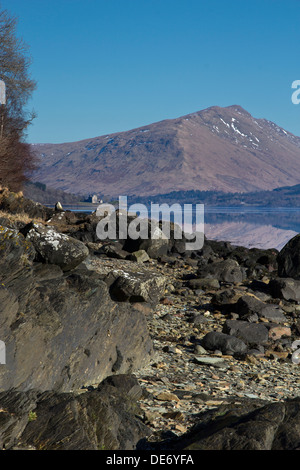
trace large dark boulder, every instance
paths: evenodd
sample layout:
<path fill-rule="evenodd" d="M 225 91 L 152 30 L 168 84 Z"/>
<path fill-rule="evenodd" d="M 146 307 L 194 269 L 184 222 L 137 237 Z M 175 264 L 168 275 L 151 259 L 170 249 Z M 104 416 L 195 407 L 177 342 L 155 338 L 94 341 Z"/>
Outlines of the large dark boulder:
<path fill-rule="evenodd" d="M 244 295 L 239 298 L 236 304 L 235 309 L 239 316 L 241 320 L 245 320 L 251 322 L 257 321 L 260 318 L 264 318 L 270 321 L 277 323 L 282 323 L 286 321 L 286 318 L 282 309 L 276 304 L 272 304 L 266 303 L 260 300 L 252 295 Z"/>
<path fill-rule="evenodd" d="M 297 398 L 275 403 L 267 403 L 260 400 L 238 400 L 239 404 L 229 403 L 202 413 L 198 416 L 199 422 L 185 434 L 177 438 L 171 438 L 156 444 L 144 440 L 139 445 L 139 449 L 145 449 L 153 451 L 171 451 L 212 450 L 300 450 L 300 400 L 298 396 Z"/>
<path fill-rule="evenodd" d="M 277 258 L 278 266 L 278 277 L 286 277 L 296 279 L 300 279 L 300 235 L 297 235 L 291 239 L 282 249 L 279 253 Z"/>
<path fill-rule="evenodd" d="M 260 344 L 267 344 L 269 337 L 269 331 L 264 324 L 260 323 L 250 323 L 246 321 L 238 320 L 226 320 L 223 328 L 223 332 L 230 335 L 240 339 L 248 345 L 253 347 Z"/>
<path fill-rule="evenodd" d="M 47 224 L 50 224 L 62 230 L 64 230 L 67 226 L 79 224 L 81 220 L 77 214 L 77 213 L 67 210 L 68 211 L 61 210 L 55 210 L 55 211 L 47 221 Z"/>
<path fill-rule="evenodd" d="M 244 341 L 238 338 L 225 333 L 217 332 L 212 331 L 206 334 L 202 339 L 201 344 L 205 349 L 214 351 L 215 350 L 220 350 L 224 354 L 236 354 L 234 353 L 242 354 L 247 351 L 247 346 Z"/>
<path fill-rule="evenodd" d="M 0 366 L 0 391 L 15 388 L 22 390 L 32 389 L 68 391 L 78 389 L 88 384 L 99 382 L 111 374 L 131 372 L 149 363 L 153 352 L 152 342 L 149 335 L 145 313 L 142 309 L 128 302 L 119 302 L 112 299 L 109 286 L 91 266 L 87 268 L 84 264 L 66 273 L 57 265 L 45 264 L 34 261 L 35 253 L 32 243 L 21 234 L 3 227 L 0 231 L 0 310 L 1 340 L 6 344 L 6 364 Z"/>
<path fill-rule="evenodd" d="M 122 245 L 118 242 L 113 242 L 115 243 L 106 243 L 97 250 L 96 254 L 99 255 L 105 255 L 106 257 L 118 259 L 125 259 L 129 256 L 128 252 L 122 249 Z"/>
<path fill-rule="evenodd" d="M 5 280 L 6 282 L 18 272 L 23 270 L 31 264 L 36 255 L 36 252 L 32 244 L 20 233 L 16 230 L 8 228 L 4 226 L 0 226 L 0 265 L 2 265 L 2 272 L 0 272 L 0 279 Z M 6 285 L 2 282 L 2 288 Z"/>
<path fill-rule="evenodd" d="M 119 301 L 140 302 L 146 302 L 153 306 L 158 303 L 164 292 L 166 283 L 166 279 L 164 276 L 152 273 L 150 273 L 140 268 L 138 272 L 129 270 L 125 271 L 120 271 L 109 275 L 110 281 L 107 278 L 106 282 L 110 282 L 110 292 L 113 298 Z M 115 278 L 114 282 L 111 281 Z"/>
<path fill-rule="evenodd" d="M 230 258 L 237 260 L 239 264 L 247 269 L 248 274 L 253 274 L 263 272 L 271 272 L 277 269 L 277 259 L 278 251 L 274 249 L 270 249 L 264 250 L 257 248 L 253 248 L 249 249 L 245 247 L 238 246 L 230 254 Z"/>
<path fill-rule="evenodd" d="M 122 249 L 131 253 L 142 250 L 146 251 L 146 252 L 150 258 L 157 259 L 162 256 L 167 254 L 169 250 L 169 240 L 165 237 L 161 238 L 153 238 L 143 239 L 139 238 L 135 240 L 130 238 L 126 239 Z M 157 231 L 160 233 L 160 229 L 158 227 Z"/>
<path fill-rule="evenodd" d="M 300 280 L 296 280 L 291 278 L 278 278 L 272 279 L 269 283 L 269 287 L 271 295 L 275 298 L 279 298 L 284 299 L 288 301 L 292 301 L 299 302 L 300 300 Z"/>
<path fill-rule="evenodd" d="M 207 265 L 203 267 L 199 267 L 197 274 L 199 278 L 212 278 L 216 279 L 221 282 L 232 283 L 240 283 L 246 278 L 245 271 L 241 268 L 236 260 L 229 259 L 227 260 L 216 261 Z"/>
<path fill-rule="evenodd" d="M 89 251 L 85 244 L 80 241 L 66 235 L 58 232 L 52 227 L 44 226 L 43 224 L 31 222 L 30 224 L 26 225 L 22 231 L 28 241 L 30 241 L 34 247 L 37 253 L 36 260 L 46 263 L 55 264 L 61 267 L 65 271 L 69 271 L 73 269 L 88 257 Z"/>
<path fill-rule="evenodd" d="M 101 241 L 97 235 L 97 226 L 102 217 L 97 216 L 96 212 L 91 213 L 93 214 L 75 213 L 78 219 L 76 223 L 71 224 L 71 223 L 64 227 L 63 232 L 68 235 L 76 239 L 86 243 L 87 242 L 97 243 Z M 54 224 L 60 229 L 62 227 L 58 224 Z"/>
<path fill-rule="evenodd" d="M 97 390 L 86 392 L 81 394 L 31 391 L 23 392 L 12 390 L 0 393 L 0 406 L 1 410 L 0 427 L 0 449 L 11 450 L 21 449 L 30 450 L 134 450 L 138 442 L 150 434 L 149 430 L 138 417 L 143 415 L 136 401 L 140 387 L 130 376 L 122 376 L 121 381 L 107 381 L 104 385 L 100 385 Z M 126 388 L 121 384 L 132 384 Z M 131 392 L 135 389 L 135 395 Z"/>
<path fill-rule="evenodd" d="M 212 296 L 211 300 L 211 304 L 217 307 L 219 307 L 223 310 L 232 309 L 233 304 L 236 304 L 237 300 L 241 295 L 241 293 L 237 292 L 235 289 L 231 288 L 226 288 L 219 290 L 214 294 Z"/>

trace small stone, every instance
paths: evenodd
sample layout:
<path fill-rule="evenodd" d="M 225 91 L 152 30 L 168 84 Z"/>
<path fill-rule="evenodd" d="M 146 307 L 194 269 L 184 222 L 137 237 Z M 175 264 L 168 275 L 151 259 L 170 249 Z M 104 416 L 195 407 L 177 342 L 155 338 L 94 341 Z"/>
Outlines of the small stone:
<path fill-rule="evenodd" d="M 207 317 L 203 315 L 198 313 L 199 314 L 194 314 L 190 317 L 192 318 L 188 321 L 190 321 L 196 326 L 201 326 L 203 324 L 207 324 L 208 322 L 208 321 Z"/>
<path fill-rule="evenodd" d="M 244 396 L 251 399 L 257 399 L 259 398 L 256 394 L 246 393 L 245 392 Z"/>
<path fill-rule="evenodd" d="M 166 363 L 162 362 L 157 362 L 159 363 L 154 363 L 153 362 L 152 367 L 160 369 L 167 369 L 167 367 L 168 367 Z"/>
<path fill-rule="evenodd" d="M 213 352 L 214 356 L 222 356 L 223 355 L 222 351 L 221 351 L 217 349 L 218 350 L 216 350 Z"/>
<path fill-rule="evenodd" d="M 259 362 L 255 356 L 247 354 L 245 359 L 247 363 L 253 364 L 257 364 Z"/>
<path fill-rule="evenodd" d="M 213 313 L 215 314 L 213 315 L 216 320 L 217 318 L 217 320 L 222 318 L 223 315 L 219 312 L 215 312 L 217 313 Z"/>
<path fill-rule="evenodd" d="M 289 327 L 281 326 L 276 326 L 269 329 L 269 338 L 275 340 L 279 339 L 283 336 L 291 336 L 291 330 Z"/>
<path fill-rule="evenodd" d="M 175 426 L 175 430 L 180 431 L 178 432 L 185 433 L 187 431 L 187 427 L 183 425 L 177 424 Z"/>
<path fill-rule="evenodd" d="M 178 421 L 182 421 L 184 418 L 184 416 L 182 412 L 178 411 L 173 411 L 164 413 L 163 414 L 162 416 L 168 419 L 170 419 Z"/>
<path fill-rule="evenodd" d="M 207 355 L 207 352 L 201 345 L 197 344 L 194 349 L 194 353 L 200 355 Z"/>
<path fill-rule="evenodd" d="M 163 319 L 161 320 L 168 321 L 172 321 L 172 315 L 171 315 L 168 313 L 166 314 L 161 317 Z"/>
<path fill-rule="evenodd" d="M 182 350 L 176 347 L 175 349 L 175 353 L 179 355 L 182 355 L 184 353 L 181 351 Z"/>
<path fill-rule="evenodd" d="M 265 356 L 270 358 L 273 359 L 286 359 L 288 356 L 288 352 L 283 352 L 271 350 L 268 350 L 265 352 Z"/>
<path fill-rule="evenodd" d="M 198 356 L 194 358 L 194 361 L 199 364 L 204 365 L 212 366 L 217 367 L 221 367 L 226 366 L 226 365 L 225 361 L 221 358 L 217 357 L 209 357 L 211 356 L 204 357 L 202 356 L 198 357 Z"/>
<path fill-rule="evenodd" d="M 60 202 L 58 201 L 55 205 L 55 211 L 63 211 L 63 208 Z"/>
<path fill-rule="evenodd" d="M 160 414 L 156 412 L 148 411 L 150 410 L 145 410 L 144 413 L 144 422 L 147 423 L 151 424 L 152 423 L 158 418 L 160 417 Z"/>
<path fill-rule="evenodd" d="M 174 353 L 172 354 L 177 354 L 181 355 L 182 353 L 182 352 L 179 348 L 172 346 L 165 346 L 164 348 L 163 346 L 163 351 L 165 352 Z"/>
<path fill-rule="evenodd" d="M 176 395 L 172 393 L 167 391 L 162 391 L 164 392 L 161 392 L 157 395 L 154 397 L 158 400 L 163 401 L 180 401 L 180 399 Z"/>
<path fill-rule="evenodd" d="M 139 263 L 143 263 L 149 261 L 149 256 L 145 250 L 140 250 L 133 252 L 131 255 L 131 259 Z"/>
<path fill-rule="evenodd" d="M 215 380 L 219 380 L 219 376 L 218 376 L 214 374 L 212 374 L 211 378 Z"/>
<path fill-rule="evenodd" d="M 160 303 L 163 305 L 172 305 L 174 304 L 173 300 L 167 297 L 162 297 L 164 298 L 160 299 Z"/>

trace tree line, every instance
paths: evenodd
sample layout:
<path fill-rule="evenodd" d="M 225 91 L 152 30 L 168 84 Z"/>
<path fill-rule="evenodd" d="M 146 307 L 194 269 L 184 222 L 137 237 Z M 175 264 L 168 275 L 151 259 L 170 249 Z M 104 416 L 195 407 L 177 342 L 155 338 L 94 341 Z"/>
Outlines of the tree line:
<path fill-rule="evenodd" d="M 31 58 L 28 47 L 22 38 L 18 38 L 17 33 L 17 18 L 9 14 L 7 10 L 3 10 L 0 3 L 0 80 L 5 83 L 6 98 L 5 103 L 0 104 L 0 121 L 1 125 L 0 140 L 0 186 L 8 188 L 13 191 L 17 191 L 21 190 L 30 173 L 35 167 L 37 161 L 31 146 L 26 141 L 26 132 L 28 127 L 31 123 L 35 116 L 33 112 L 29 112 L 26 106 L 36 86 L 36 82 L 31 78 L 30 73 Z"/>

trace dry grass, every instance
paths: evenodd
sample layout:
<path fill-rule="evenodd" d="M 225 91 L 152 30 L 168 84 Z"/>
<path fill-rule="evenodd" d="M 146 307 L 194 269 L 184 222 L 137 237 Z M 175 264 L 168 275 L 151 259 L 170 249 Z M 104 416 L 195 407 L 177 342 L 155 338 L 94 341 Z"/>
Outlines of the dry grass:
<path fill-rule="evenodd" d="M 45 224 L 45 222 L 43 219 L 39 218 L 35 218 L 33 219 L 28 216 L 28 214 L 24 213 L 19 213 L 13 214 L 0 210 L 0 217 L 6 218 L 9 219 L 10 222 L 14 223 L 18 222 L 22 222 L 26 224 L 31 222 L 32 221 L 36 222 L 37 223 Z"/>

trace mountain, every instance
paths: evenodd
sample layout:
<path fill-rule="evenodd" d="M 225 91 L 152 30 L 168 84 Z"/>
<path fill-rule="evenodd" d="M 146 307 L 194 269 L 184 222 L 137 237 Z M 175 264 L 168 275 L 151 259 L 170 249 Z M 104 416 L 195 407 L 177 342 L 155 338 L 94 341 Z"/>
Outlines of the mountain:
<path fill-rule="evenodd" d="M 205 190 L 231 192 L 248 192 L 295 185 L 300 182 L 300 138 L 294 135 L 266 119 L 256 119 L 240 106 L 235 105 L 222 108 L 217 106 L 174 119 L 164 120 L 144 127 L 71 143 L 53 144 L 35 144 L 34 148 L 40 160 L 40 166 L 31 179 L 47 184 L 54 188 L 77 194 L 95 193 L 115 197 L 122 195 L 134 195 L 145 196 L 168 193 L 172 191 Z"/>

